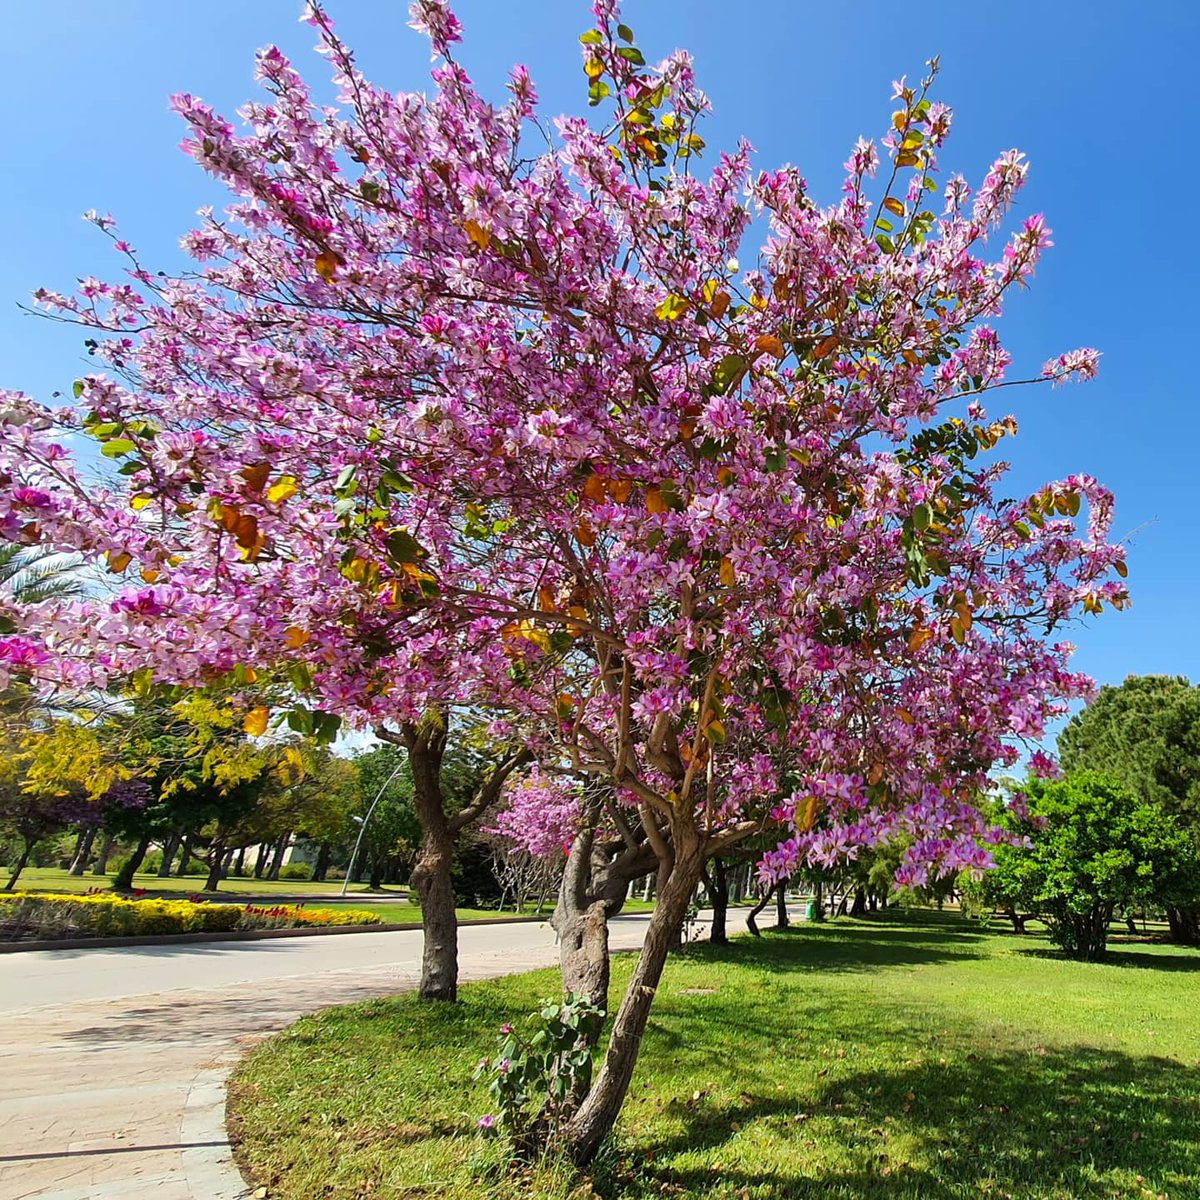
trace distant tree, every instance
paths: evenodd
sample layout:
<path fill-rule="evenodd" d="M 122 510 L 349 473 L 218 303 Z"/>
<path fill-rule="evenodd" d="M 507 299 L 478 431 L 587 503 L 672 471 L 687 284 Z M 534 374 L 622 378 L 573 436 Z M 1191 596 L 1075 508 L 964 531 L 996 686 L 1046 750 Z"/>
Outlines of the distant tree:
<path fill-rule="evenodd" d="M 1187 828 L 1200 850 L 1200 687 L 1192 686 L 1184 676 L 1130 676 L 1119 686 L 1104 686 L 1095 700 L 1069 722 L 1057 741 L 1060 760 L 1067 771 L 1092 770 L 1106 773 L 1143 799 L 1158 804 Z M 1200 946 L 1200 909 L 1168 905 L 1167 915 L 1174 937 Z"/>
<path fill-rule="evenodd" d="M 1012 835 L 1029 840 L 1027 845 L 1007 844 L 995 848 L 996 867 L 980 880 L 984 903 L 1036 915 L 1048 925 L 1052 940 L 1072 957 L 1087 961 L 1102 959 L 1106 951 L 1108 929 L 1115 912 L 1146 905 L 1195 904 L 1196 849 L 1184 828 L 1157 804 L 1143 800 L 1115 780 L 1096 773 L 1083 772 L 1052 783 L 1031 779 L 1024 794 L 997 811 L 998 820 Z"/>

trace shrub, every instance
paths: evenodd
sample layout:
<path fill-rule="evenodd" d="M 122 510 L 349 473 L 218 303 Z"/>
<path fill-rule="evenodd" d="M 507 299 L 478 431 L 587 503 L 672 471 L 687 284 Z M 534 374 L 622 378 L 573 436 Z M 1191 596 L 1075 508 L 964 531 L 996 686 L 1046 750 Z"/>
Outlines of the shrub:
<path fill-rule="evenodd" d="M 279 878 L 283 880 L 303 880 L 307 881 L 311 879 L 311 866 L 301 863 L 290 863 L 280 867 Z"/>
<path fill-rule="evenodd" d="M 6 940 L 19 940 L 148 935 L 168 935 L 197 932 L 226 932 L 243 929 L 379 924 L 379 917 L 369 911 L 345 909 L 306 909 L 303 905 L 262 907 L 216 904 L 179 899 L 127 899 L 107 893 L 84 895 L 15 893 L 0 897 L 0 935 Z"/>

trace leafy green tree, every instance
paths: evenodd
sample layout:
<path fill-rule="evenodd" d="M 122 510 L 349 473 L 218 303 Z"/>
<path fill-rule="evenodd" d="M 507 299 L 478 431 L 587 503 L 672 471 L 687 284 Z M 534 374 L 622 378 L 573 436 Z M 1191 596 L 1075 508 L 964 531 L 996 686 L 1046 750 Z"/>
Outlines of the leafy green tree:
<path fill-rule="evenodd" d="M 1129 676 L 1119 687 L 1105 686 L 1092 704 L 1072 718 L 1058 739 L 1058 754 L 1066 771 L 1100 770 L 1145 800 L 1156 803 L 1180 821 L 1200 848 L 1200 689 L 1181 676 Z M 1200 909 L 1168 905 L 1167 916 L 1175 938 L 1200 945 Z"/>
<path fill-rule="evenodd" d="M 1186 830 L 1157 804 L 1145 801 L 1115 780 L 1097 773 L 1082 772 L 1055 782 L 1030 780 L 1023 799 L 998 808 L 998 820 L 1012 834 L 1027 839 L 1027 845 L 1009 844 L 995 848 L 996 869 L 987 872 L 980 884 L 984 903 L 1035 914 L 1049 926 L 1051 939 L 1072 957 L 1090 962 L 1104 957 L 1109 926 L 1115 911 L 1143 906 L 1194 903 L 1197 865 L 1196 849 Z"/>

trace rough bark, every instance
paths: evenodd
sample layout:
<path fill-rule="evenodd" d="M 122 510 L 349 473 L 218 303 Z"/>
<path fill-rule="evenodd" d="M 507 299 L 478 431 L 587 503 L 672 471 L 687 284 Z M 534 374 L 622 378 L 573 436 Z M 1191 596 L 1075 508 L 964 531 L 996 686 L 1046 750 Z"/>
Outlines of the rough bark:
<path fill-rule="evenodd" d="M 776 929 L 786 929 L 790 923 L 787 906 L 787 886 L 785 881 L 781 881 L 777 886 L 775 891 L 776 905 Z"/>
<path fill-rule="evenodd" d="M 3 890 L 7 892 L 13 891 L 18 879 L 28 863 L 34 843 L 27 839 L 24 843 L 24 848 L 17 862 L 10 872 L 10 876 Z"/>
<path fill-rule="evenodd" d="M 192 859 L 192 836 L 189 832 L 183 837 L 175 870 L 175 878 L 184 877 Z"/>
<path fill-rule="evenodd" d="M 208 851 L 208 863 L 209 869 L 203 891 L 216 892 L 219 888 L 220 881 L 222 877 L 222 866 L 226 851 L 224 841 L 215 838 Z"/>
<path fill-rule="evenodd" d="M 112 852 L 115 842 L 113 835 L 105 833 L 92 870 L 93 876 L 99 877 L 106 875 L 108 862 Z"/>
<path fill-rule="evenodd" d="M 319 845 L 318 854 L 313 867 L 311 878 L 312 882 L 321 882 L 325 881 L 330 863 L 331 851 L 329 844 L 324 842 Z"/>
<path fill-rule="evenodd" d="M 659 879 L 659 895 L 638 960 L 616 1016 L 601 1068 L 589 1093 L 567 1127 L 566 1141 L 572 1156 L 579 1165 L 589 1164 L 616 1121 L 630 1084 L 642 1038 L 662 971 L 700 879 L 704 860 L 701 843 L 682 823 L 673 840 L 673 866 L 667 880 Z"/>
<path fill-rule="evenodd" d="M 289 830 L 282 835 L 275 847 L 267 877 L 269 881 L 278 881 L 283 859 L 291 839 L 291 831 Z"/>
<path fill-rule="evenodd" d="M 269 849 L 267 842 L 258 844 L 256 860 L 253 874 L 255 879 L 262 880 L 266 866 Z"/>
<path fill-rule="evenodd" d="M 727 928 L 727 915 L 729 899 L 729 873 L 723 860 L 717 856 L 708 866 L 703 869 L 702 876 L 713 912 L 710 939 L 715 944 L 724 945 L 728 943 Z"/>
<path fill-rule="evenodd" d="M 83 831 L 82 840 L 77 848 L 76 853 L 69 869 L 69 874 L 73 876 L 82 876 L 86 869 L 98 830 L 93 827 Z"/>
<path fill-rule="evenodd" d="M 112 889 L 119 891 L 132 891 L 133 878 L 144 859 L 151 843 L 151 838 L 147 836 L 142 838 L 113 880 Z"/>
<path fill-rule="evenodd" d="M 179 834 L 171 834 L 164 842 L 160 866 L 157 873 L 160 878 L 170 877 L 175 856 L 180 844 L 181 838 Z"/>
<path fill-rule="evenodd" d="M 757 918 L 765 909 L 770 902 L 773 894 L 771 891 L 766 891 L 760 898 L 758 902 L 748 913 L 746 919 L 747 928 L 752 935 L 756 937 L 761 936 L 757 923 Z"/>
<path fill-rule="evenodd" d="M 1171 935 L 1174 940 L 1187 944 L 1200 946 L 1200 910 L 1168 907 L 1166 913 Z"/>

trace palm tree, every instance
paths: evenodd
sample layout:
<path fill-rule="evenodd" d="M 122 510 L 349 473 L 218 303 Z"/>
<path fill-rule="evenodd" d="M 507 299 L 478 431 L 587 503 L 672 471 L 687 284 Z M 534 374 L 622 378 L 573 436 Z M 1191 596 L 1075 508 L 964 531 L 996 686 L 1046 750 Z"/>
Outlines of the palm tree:
<path fill-rule="evenodd" d="M 21 546 L 14 543 L 0 543 L 0 598 L 21 606 L 53 599 L 66 599 L 82 594 L 83 582 L 78 573 L 79 560 L 76 556 L 47 551 L 39 547 Z"/>

